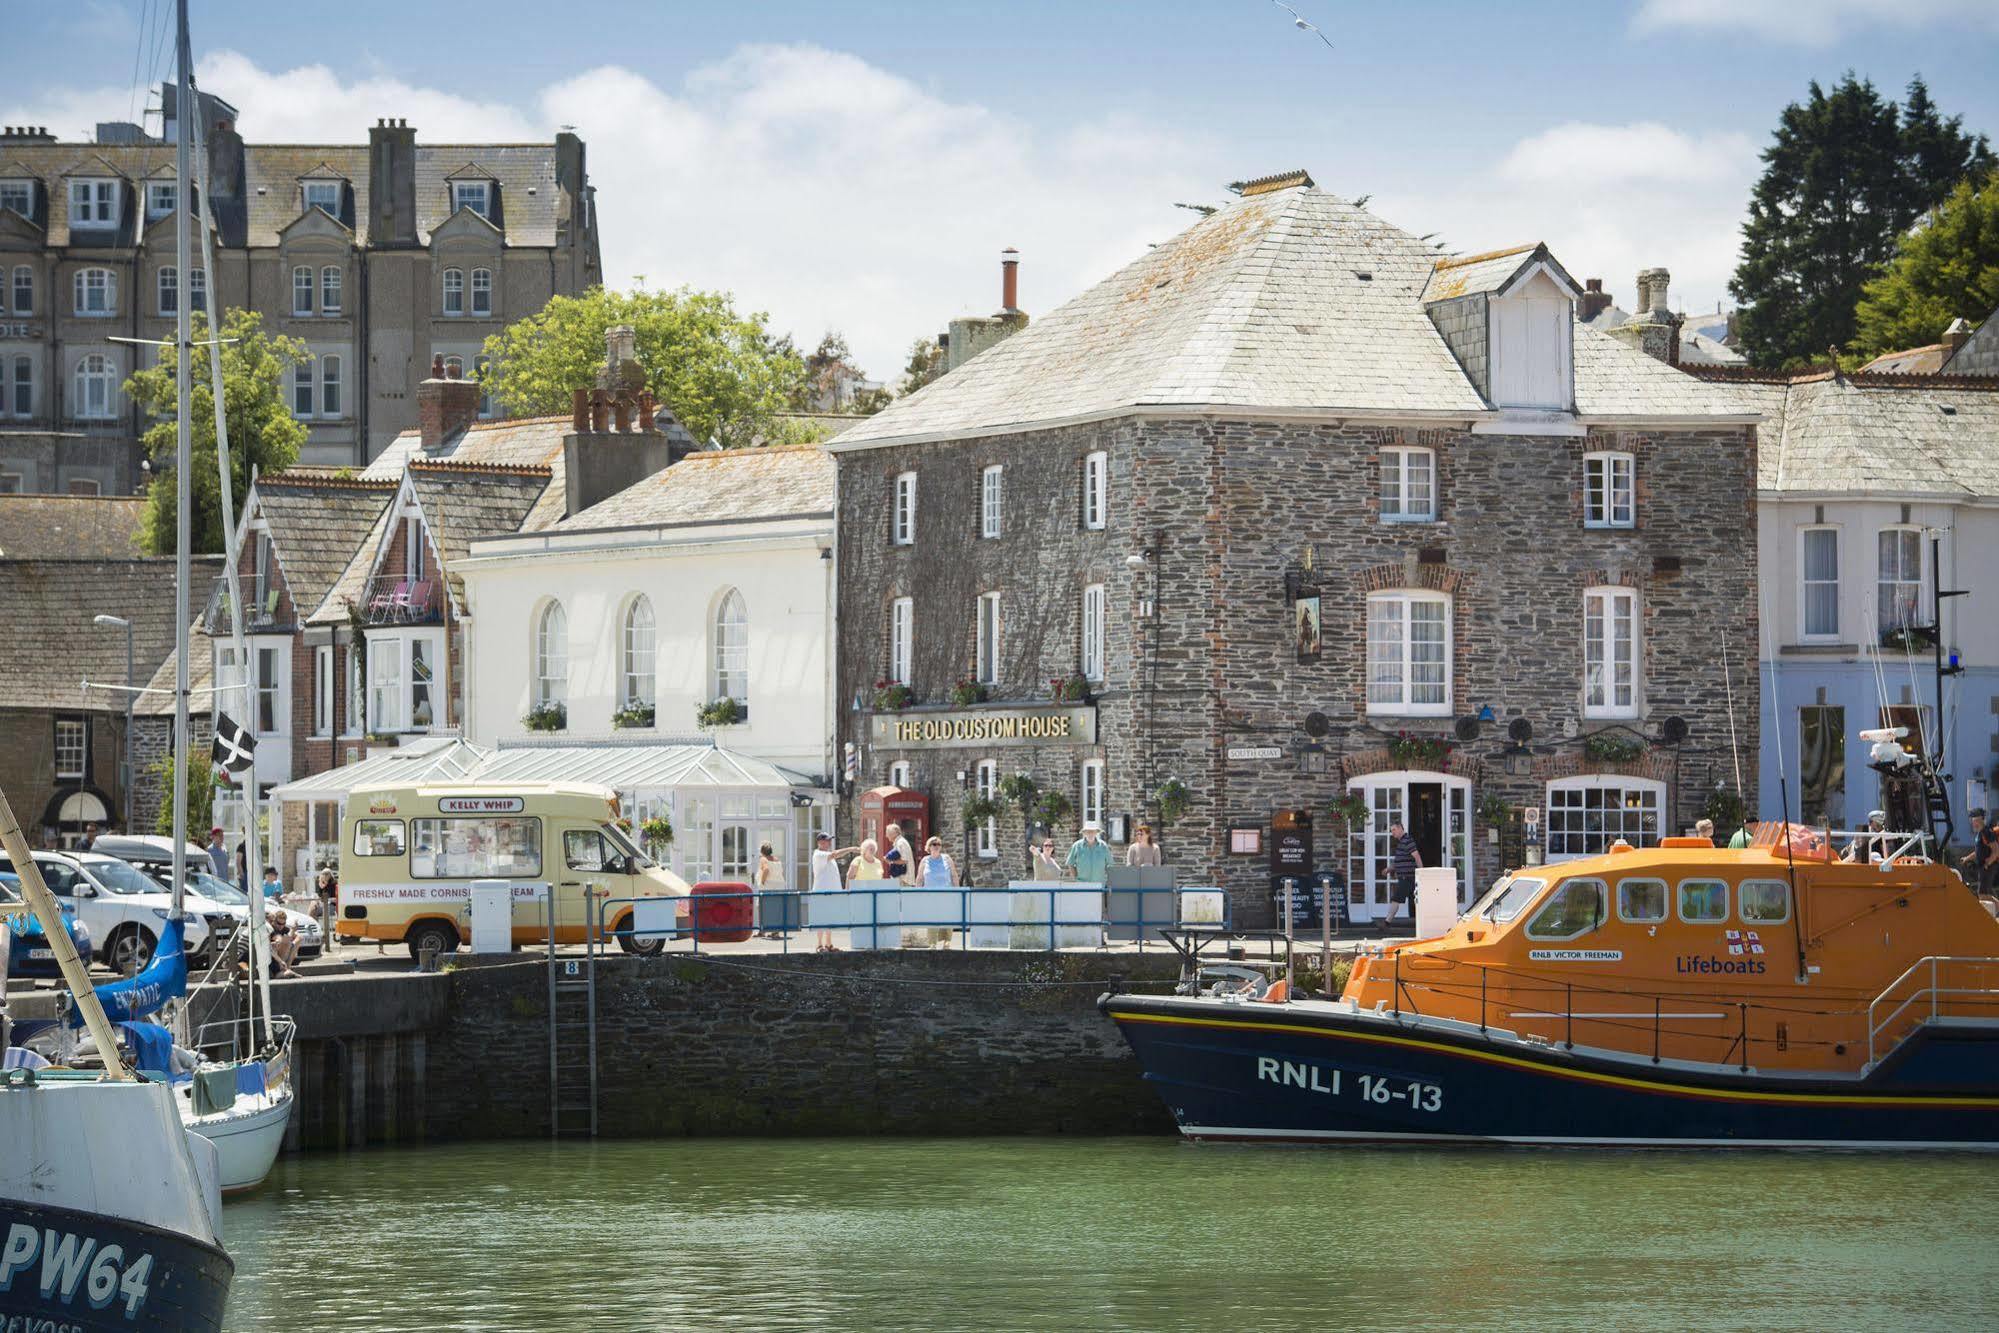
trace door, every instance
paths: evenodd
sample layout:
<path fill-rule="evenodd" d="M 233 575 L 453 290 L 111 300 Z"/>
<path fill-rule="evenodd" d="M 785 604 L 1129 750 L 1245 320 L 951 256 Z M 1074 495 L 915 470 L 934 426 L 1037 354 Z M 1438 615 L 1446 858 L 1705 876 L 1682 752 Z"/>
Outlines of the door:
<path fill-rule="evenodd" d="M 561 833 L 561 874 L 554 882 L 556 897 L 556 927 L 559 942 L 580 942 L 586 938 L 598 903 L 609 897 L 629 897 L 629 877 L 622 874 L 623 856 L 594 826 L 566 827 Z"/>
<path fill-rule="evenodd" d="M 1412 783 L 1408 790 L 1409 815 L 1408 831 L 1415 841 L 1423 866 L 1435 867 L 1444 864 L 1444 819 L 1442 786 L 1437 783 Z"/>
<path fill-rule="evenodd" d="M 1348 789 L 1366 803 L 1369 812 L 1363 827 L 1350 832 L 1348 864 L 1349 913 L 1357 923 L 1386 916 L 1392 882 L 1389 827 L 1401 822 L 1416 841 L 1424 866 L 1448 866 L 1456 870 L 1459 906 L 1470 903 L 1472 882 L 1472 849 L 1469 837 L 1470 785 L 1467 780 L 1437 773 L 1390 772 L 1356 779 Z"/>

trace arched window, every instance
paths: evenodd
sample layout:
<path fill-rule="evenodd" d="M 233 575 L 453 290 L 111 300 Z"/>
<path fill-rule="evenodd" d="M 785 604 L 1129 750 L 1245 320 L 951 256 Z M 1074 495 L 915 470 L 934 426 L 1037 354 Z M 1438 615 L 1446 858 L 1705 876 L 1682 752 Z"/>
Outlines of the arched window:
<path fill-rule="evenodd" d="M 537 622 L 534 649 L 534 701 L 537 706 L 566 704 L 567 687 L 567 634 L 566 615 L 559 601 L 550 601 L 543 610 Z"/>
<path fill-rule="evenodd" d="M 727 697 L 742 703 L 747 703 L 748 628 L 746 608 L 741 594 L 732 588 L 721 597 L 715 613 L 713 644 L 713 695 L 716 699 Z"/>
<path fill-rule="evenodd" d="M 471 313 L 475 315 L 490 315 L 492 311 L 492 273 L 490 269 L 476 267 L 471 273 Z"/>
<path fill-rule="evenodd" d="M 77 365 L 74 378 L 74 415 L 80 419 L 108 419 L 114 415 L 116 372 L 107 356 L 93 352 L 82 358 Z"/>
<path fill-rule="evenodd" d="M 108 269 L 89 268 L 77 271 L 74 279 L 75 313 L 80 316 L 102 317 L 115 313 L 115 277 Z"/>
<path fill-rule="evenodd" d="M 631 601 L 624 619 L 622 637 L 622 705 L 653 704 L 655 699 L 656 623 L 653 609 L 647 596 L 637 595 Z"/>
<path fill-rule="evenodd" d="M 178 311 L 178 270 L 173 266 L 162 266 L 157 272 L 157 315 L 168 316 L 176 315 Z"/>
<path fill-rule="evenodd" d="M 442 274 L 442 310 L 445 315 L 455 316 L 464 314 L 464 275 L 462 270 L 455 268 L 446 268 Z"/>

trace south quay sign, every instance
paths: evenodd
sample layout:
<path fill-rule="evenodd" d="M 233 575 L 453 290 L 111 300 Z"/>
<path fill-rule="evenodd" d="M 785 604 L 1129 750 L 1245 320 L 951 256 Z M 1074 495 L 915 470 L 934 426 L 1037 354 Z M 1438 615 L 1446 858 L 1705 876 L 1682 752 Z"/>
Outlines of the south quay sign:
<path fill-rule="evenodd" d="M 886 748 L 933 748 L 966 745 L 1091 745 L 1097 741 L 1096 708 L 1087 706 L 974 709 L 916 713 L 877 713 L 870 718 L 870 739 L 874 746 Z"/>

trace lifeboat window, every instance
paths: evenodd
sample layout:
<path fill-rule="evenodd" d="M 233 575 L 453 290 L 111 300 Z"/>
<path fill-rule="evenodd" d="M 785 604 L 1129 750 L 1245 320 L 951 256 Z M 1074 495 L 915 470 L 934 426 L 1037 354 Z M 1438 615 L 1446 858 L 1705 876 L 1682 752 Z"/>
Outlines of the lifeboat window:
<path fill-rule="evenodd" d="M 1607 887 L 1603 881 L 1592 879 L 1574 879 L 1564 882 L 1528 924 L 1526 932 L 1531 939 L 1570 939 L 1598 928 L 1604 921 L 1607 910 Z"/>
<path fill-rule="evenodd" d="M 1510 922 L 1545 888 L 1546 881 L 1532 878 L 1516 877 L 1509 880 L 1502 880 L 1488 896 L 1482 915 L 1485 919 L 1498 924 Z"/>
<path fill-rule="evenodd" d="M 1790 915 L 1790 893 L 1788 884 L 1781 881 L 1752 880 L 1743 882 L 1739 890 L 1739 911 L 1743 922 L 1753 924 L 1779 924 L 1788 920 Z"/>
<path fill-rule="evenodd" d="M 1632 879 L 1621 881 L 1618 886 L 1618 914 L 1620 919 L 1628 923 L 1656 923 L 1666 919 L 1668 899 L 1667 884 L 1661 879 Z"/>
<path fill-rule="evenodd" d="M 1728 915 L 1728 885 L 1720 880 L 1687 880 L 1679 884 L 1679 915 L 1682 921 L 1693 923 L 1708 923 L 1724 921 Z"/>

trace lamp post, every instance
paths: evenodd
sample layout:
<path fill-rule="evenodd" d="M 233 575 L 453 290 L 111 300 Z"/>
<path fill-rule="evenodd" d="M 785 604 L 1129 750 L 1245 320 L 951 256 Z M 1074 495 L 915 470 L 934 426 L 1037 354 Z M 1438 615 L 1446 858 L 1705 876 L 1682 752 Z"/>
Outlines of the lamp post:
<path fill-rule="evenodd" d="M 134 775 L 132 769 L 132 733 L 135 693 L 134 672 L 135 668 L 133 630 L 131 621 L 127 618 L 106 614 L 98 614 L 93 622 L 97 627 L 122 628 L 125 633 L 127 650 L 126 703 L 120 767 L 124 804 L 124 832 L 128 835 L 132 834 L 133 796 Z"/>

